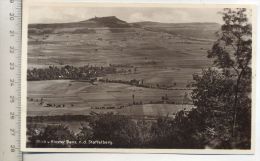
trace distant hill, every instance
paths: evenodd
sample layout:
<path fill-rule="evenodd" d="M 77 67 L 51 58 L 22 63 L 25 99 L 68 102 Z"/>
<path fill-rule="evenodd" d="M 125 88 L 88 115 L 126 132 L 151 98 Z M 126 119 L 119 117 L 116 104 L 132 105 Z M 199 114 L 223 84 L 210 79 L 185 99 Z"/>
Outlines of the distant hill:
<path fill-rule="evenodd" d="M 87 20 L 76 22 L 64 23 L 60 23 L 42 24 L 29 24 L 29 29 L 34 28 L 38 29 L 51 28 L 55 29 L 58 28 L 66 28 L 83 27 L 95 28 L 102 27 L 108 27 L 112 28 L 121 27 L 131 27 L 131 25 L 130 24 L 126 22 L 121 20 L 114 16 L 109 16 L 107 17 L 95 17 Z"/>
<path fill-rule="evenodd" d="M 185 26 L 183 27 L 188 26 L 206 26 L 204 25 L 211 26 L 220 26 L 220 24 L 212 22 L 197 22 L 181 23 L 164 23 L 149 21 L 143 21 L 134 23 L 132 24 L 136 24 L 144 27 L 160 27 L 158 26 L 163 27 L 178 27 Z"/>
<path fill-rule="evenodd" d="M 117 75 L 116 78 L 129 81 L 133 78 L 137 80 L 143 79 L 148 82 L 155 83 L 165 83 L 169 81 L 176 82 L 182 87 L 185 87 L 187 80 L 192 80 L 192 74 L 199 71 L 203 68 L 211 65 L 211 61 L 207 57 L 207 52 L 212 46 L 216 38 L 215 32 L 220 29 L 220 25 L 215 23 L 169 23 L 147 22 L 129 23 L 125 21 L 121 20 L 114 16 L 108 17 L 96 17 L 83 21 L 67 23 L 43 24 L 30 24 L 28 32 L 28 68 L 34 68 L 54 66 L 61 66 L 65 65 L 80 66 L 90 65 L 97 66 L 124 65 L 137 67 L 137 72 L 132 72 L 132 74 L 127 74 Z M 108 78 L 114 80 L 113 76 Z"/>
<path fill-rule="evenodd" d="M 127 27 L 131 27 L 131 25 L 124 21 L 117 18 L 118 17 L 113 16 L 109 16 L 107 17 L 98 17 L 92 18 L 88 20 L 84 21 L 80 21 L 80 23 L 89 24 L 90 22 L 95 23 L 99 26 L 99 25 L 101 26 L 113 28 Z"/>
<path fill-rule="evenodd" d="M 216 23 L 207 23 L 209 22 L 204 23 L 200 23 L 196 22 L 192 23 L 163 23 L 147 21 L 143 21 L 145 22 L 140 22 L 134 23 L 134 24 L 142 27 L 147 30 L 161 32 L 165 32 L 174 35 L 178 36 L 191 37 L 199 38 L 204 39 L 210 39 L 215 38 L 215 34 L 220 28 L 220 24 Z"/>
<path fill-rule="evenodd" d="M 157 32 L 163 32 L 174 35 L 179 36 L 190 37 L 194 37 L 202 39 L 210 39 L 215 37 L 215 32 L 220 29 L 220 25 L 216 23 L 163 23 L 147 21 L 134 23 L 129 23 L 118 18 L 114 16 L 109 16 L 107 17 L 96 17 L 86 20 L 78 22 L 64 23 L 40 24 L 29 24 L 28 29 L 29 34 L 36 34 L 65 33 L 77 33 L 75 34 L 82 33 L 95 33 L 96 28 L 106 28 L 111 29 L 112 33 L 116 29 L 122 28 L 122 30 L 116 30 L 119 31 L 123 31 L 128 28 L 138 28 L 150 31 Z"/>
<path fill-rule="evenodd" d="M 28 27 L 28 33 L 31 34 L 42 34 L 61 33 L 77 33 L 75 34 L 82 33 L 95 33 L 94 29 L 101 28 L 128 28 L 132 26 L 132 25 L 126 22 L 121 20 L 114 16 L 111 16 L 107 17 L 95 17 L 84 21 L 67 23 L 62 23 L 42 24 L 29 24 Z"/>

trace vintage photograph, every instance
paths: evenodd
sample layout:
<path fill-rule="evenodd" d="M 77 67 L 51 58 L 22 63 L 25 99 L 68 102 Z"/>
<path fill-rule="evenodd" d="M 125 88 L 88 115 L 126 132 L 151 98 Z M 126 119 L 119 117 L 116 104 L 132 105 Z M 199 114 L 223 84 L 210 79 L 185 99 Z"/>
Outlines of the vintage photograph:
<path fill-rule="evenodd" d="M 111 149 L 115 152 L 122 150 L 126 152 L 136 149 L 146 149 L 146 152 L 177 152 L 181 150 L 188 153 L 193 153 L 191 149 L 205 151 L 211 149 L 215 154 L 220 150 L 239 150 L 249 152 L 253 150 L 253 125 L 254 97 L 252 93 L 254 68 L 253 39 L 253 10 L 251 6 L 213 5 L 181 5 L 137 4 L 95 4 L 59 3 L 44 5 L 38 4 L 25 6 L 24 31 L 23 47 L 24 91 L 22 104 L 23 122 L 22 146 L 24 151 L 32 149 L 39 151 L 57 151 L 61 150 L 88 151 L 92 149 L 105 151 Z"/>

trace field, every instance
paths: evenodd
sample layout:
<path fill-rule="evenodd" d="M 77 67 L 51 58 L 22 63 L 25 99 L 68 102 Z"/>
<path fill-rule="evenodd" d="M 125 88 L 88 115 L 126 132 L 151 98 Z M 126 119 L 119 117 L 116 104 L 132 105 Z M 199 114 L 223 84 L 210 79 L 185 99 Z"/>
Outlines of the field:
<path fill-rule="evenodd" d="M 151 104 L 151 102 L 157 102 L 161 100 L 161 96 L 168 95 L 169 100 L 177 102 L 181 102 L 186 91 L 183 90 L 167 91 L 159 89 L 150 89 L 115 83 L 101 83 L 94 85 L 87 82 L 82 82 L 66 80 L 54 80 L 52 81 L 30 81 L 28 84 L 28 116 L 38 116 L 69 115 L 88 115 L 92 111 L 99 113 L 112 112 L 116 114 L 139 116 L 161 116 L 172 115 L 174 114 L 183 107 L 188 109 L 193 106 L 177 104 Z M 142 101 L 142 105 L 133 105 L 132 95 L 135 94 L 135 102 L 139 102 Z M 107 107 L 116 107 L 108 110 Z M 47 104 L 54 105 L 48 107 Z M 121 105 L 125 108 L 120 108 Z"/>
<path fill-rule="evenodd" d="M 187 68 L 200 68 L 209 65 L 209 63 L 206 57 L 206 51 L 210 49 L 214 39 L 203 39 L 173 35 L 162 31 L 152 31 L 141 28 L 135 28 L 127 28 L 122 31 L 114 33 L 108 28 L 94 28 L 95 33 L 80 34 L 70 33 L 63 33 L 57 32 L 46 34 L 29 34 L 29 39 L 28 43 L 29 47 L 28 56 L 28 62 L 29 68 L 38 67 L 43 67 L 51 65 L 76 65 L 81 66 L 87 64 L 101 66 L 101 65 L 105 66 L 111 64 L 130 64 L 139 67 L 145 67 L 149 65 L 155 67 Z"/>

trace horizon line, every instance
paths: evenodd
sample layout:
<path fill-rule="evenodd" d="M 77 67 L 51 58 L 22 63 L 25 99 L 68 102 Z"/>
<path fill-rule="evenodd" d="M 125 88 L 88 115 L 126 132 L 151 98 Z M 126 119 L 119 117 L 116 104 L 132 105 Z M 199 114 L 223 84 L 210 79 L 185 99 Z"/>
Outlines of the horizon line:
<path fill-rule="evenodd" d="M 124 21 L 129 24 L 131 24 L 145 22 L 161 23 L 162 24 L 181 24 L 196 23 L 210 23 L 221 24 L 221 23 L 210 21 L 201 21 L 185 22 L 167 22 L 151 21 L 147 20 L 132 22 L 128 22 L 124 20 L 117 18 L 119 17 L 113 16 L 107 16 L 99 17 L 95 16 L 93 17 L 92 17 L 88 19 L 78 21 L 64 22 L 57 22 L 49 23 L 51 22 L 47 23 L 42 22 L 38 23 L 28 23 L 28 25 L 41 24 L 64 24 L 75 23 L 79 23 L 85 21 L 89 21 L 91 19 L 95 18 L 99 18 L 114 17 L 122 21 Z"/>

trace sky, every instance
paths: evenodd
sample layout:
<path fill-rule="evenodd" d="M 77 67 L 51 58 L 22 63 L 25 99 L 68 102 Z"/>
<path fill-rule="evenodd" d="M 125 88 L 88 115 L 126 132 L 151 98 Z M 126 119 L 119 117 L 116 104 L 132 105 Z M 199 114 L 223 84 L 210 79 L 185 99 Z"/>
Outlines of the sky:
<path fill-rule="evenodd" d="M 220 8 L 174 8 L 138 7 L 126 7 L 122 8 L 118 7 L 86 7 L 80 6 L 76 7 L 70 6 L 34 6 L 29 9 L 29 23 L 55 23 L 74 22 L 86 20 L 95 17 L 115 16 L 122 20 L 129 22 L 150 21 L 168 23 L 176 23 L 199 22 L 211 22 L 222 23 L 221 13 L 219 15 Z"/>

